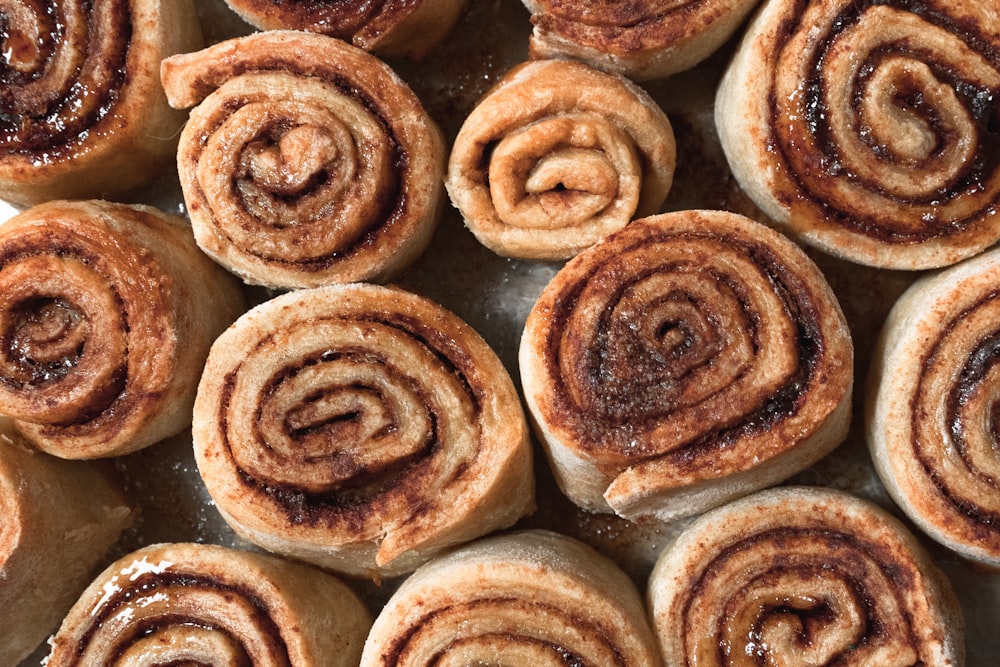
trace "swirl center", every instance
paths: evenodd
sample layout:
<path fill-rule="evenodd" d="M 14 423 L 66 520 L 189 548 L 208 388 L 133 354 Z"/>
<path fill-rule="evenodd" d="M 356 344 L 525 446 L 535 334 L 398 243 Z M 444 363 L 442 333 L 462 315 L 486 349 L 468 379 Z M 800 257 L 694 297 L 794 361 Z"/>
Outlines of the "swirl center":
<path fill-rule="evenodd" d="M 634 143 L 624 131 L 596 115 L 568 114 L 538 121 L 505 137 L 496 147 L 489 163 L 489 188 L 498 216 L 507 225 L 528 229 L 556 229 L 580 225 L 605 212 L 614 203 L 630 217 L 637 207 L 642 182 L 640 161 Z"/>

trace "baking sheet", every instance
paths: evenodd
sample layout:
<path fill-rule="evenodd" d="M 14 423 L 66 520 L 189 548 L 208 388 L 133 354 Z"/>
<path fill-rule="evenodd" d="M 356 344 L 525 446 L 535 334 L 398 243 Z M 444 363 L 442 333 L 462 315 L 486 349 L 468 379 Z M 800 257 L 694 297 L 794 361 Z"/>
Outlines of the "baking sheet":
<path fill-rule="evenodd" d="M 397 281 L 400 285 L 436 300 L 476 328 L 493 347 L 519 385 L 516 356 L 522 325 L 539 292 L 559 268 L 559 264 L 508 260 L 492 254 L 472 237 L 453 208 L 447 207 L 428 252 Z M 470 0 L 466 13 L 444 44 L 423 62 L 389 61 L 416 92 L 450 140 L 476 101 L 508 68 L 526 58 L 529 30 L 528 13 L 518 0 Z M 190 435 L 186 433 L 115 462 L 140 510 L 140 519 L 106 558 L 105 563 L 142 545 L 166 541 L 198 541 L 251 549 L 222 522 L 203 486 L 194 463 Z M 728 171 L 711 122 L 714 86 L 733 47 L 732 43 L 694 70 L 644 86 L 663 107 L 673 124 L 678 144 L 677 174 L 665 210 L 715 207 L 763 218 L 742 194 Z M 633 524 L 613 517 L 588 514 L 575 508 L 556 489 L 541 453 L 536 447 L 539 510 L 518 527 L 547 527 L 581 539 L 617 561 L 642 589 L 658 552 L 686 522 Z M 832 284 L 843 306 L 855 339 L 857 373 L 854 405 L 858 414 L 873 341 L 890 306 L 916 275 L 860 267 L 810 251 Z M 923 540 L 956 586 L 965 614 L 969 666 L 993 665 L 1000 650 L 1000 634 L 993 629 L 1000 612 L 1000 574 L 964 563 L 928 540 Z M 789 482 L 834 486 L 874 500 L 898 514 L 876 478 L 868 458 L 859 417 L 854 419 L 850 437 L 836 452 Z M 213 42 L 251 31 L 219 0 L 200 0 L 199 11 L 207 40 Z M 125 200 L 155 205 L 169 213 L 185 214 L 176 173 L 166 173 L 160 180 Z M 398 582 L 351 582 L 376 612 Z M 246 289 L 255 303 L 272 296 L 263 289 Z M 22 665 L 38 665 L 46 653 L 44 645 Z M 13 210 L 3 206 L 0 216 L 7 218 Z"/>

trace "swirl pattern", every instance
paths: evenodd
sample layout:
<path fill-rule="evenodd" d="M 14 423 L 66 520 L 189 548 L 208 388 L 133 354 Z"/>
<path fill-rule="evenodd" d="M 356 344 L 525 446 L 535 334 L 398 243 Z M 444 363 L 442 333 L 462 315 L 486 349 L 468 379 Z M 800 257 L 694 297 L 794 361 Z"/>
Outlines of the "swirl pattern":
<path fill-rule="evenodd" d="M 523 0 L 523 4 L 532 12 L 533 31 L 530 43 L 530 57 L 538 59 L 569 57 L 581 60 L 603 70 L 617 72 L 638 80 L 661 78 L 695 66 L 722 45 L 736 30 L 759 0 L 642 0 L 627 2 L 615 0 L 594 0 L 584 3 L 561 0 Z"/>
<path fill-rule="evenodd" d="M 736 214 L 713 211 L 685 211 L 641 219 L 567 263 L 545 289 L 528 317 L 521 345 L 520 366 L 526 399 L 562 490 L 577 504 L 592 511 L 614 512 L 627 518 L 648 515 L 669 519 L 699 511 L 776 482 L 810 465 L 842 441 L 848 426 L 853 375 L 851 339 L 835 296 L 817 268 L 794 244 L 771 229 Z"/>
<path fill-rule="evenodd" d="M 184 222 L 149 208 L 96 201 L 47 203 L 25 211 L 0 227 L 0 413 L 13 418 L 17 429 L 38 448 L 65 458 L 95 458 L 132 452 L 174 434 L 189 424 L 195 384 L 212 340 L 244 309 L 237 282 L 198 251 Z"/>
<path fill-rule="evenodd" d="M 170 103 L 178 107 L 196 106 L 179 140 L 178 171 L 198 245 L 209 255 L 250 283 L 289 288 L 365 280 L 385 280 L 422 253 L 432 234 L 443 189 L 444 149 L 441 134 L 410 89 L 383 62 L 339 40 L 316 34 L 277 31 L 226 41 L 199 52 L 166 59 L 161 72 Z"/>
<path fill-rule="evenodd" d="M 466 325 L 436 304 L 401 290 L 367 285 L 325 287 L 284 295 L 253 309 L 217 340 L 210 355 L 195 406 L 194 442 L 199 469 L 220 510 L 235 529 L 263 547 L 352 574 L 378 576 L 410 571 L 437 550 L 510 525 L 533 506 L 533 477 L 526 421 L 510 376 L 485 342 Z"/>
<path fill-rule="evenodd" d="M 92 462 L 65 461 L 35 452 L 16 434 L 9 419 L 0 416 L 0 508 L 3 514 L 0 530 L 0 622 L 4 630 L 4 640 L 0 645 L 0 665 L 18 665 L 49 634 L 90 580 L 94 569 L 135 517 L 130 504 L 106 470 Z"/>
<path fill-rule="evenodd" d="M 522 64 L 511 71 L 481 100 L 462 125 L 450 154 L 446 186 L 452 200 L 479 241 L 496 252 L 509 257 L 540 259 L 566 259 L 625 225 L 635 217 L 655 213 L 666 198 L 673 180 L 676 148 L 670 121 L 648 94 L 621 77 L 606 74 L 579 63 L 557 60 Z"/>
<path fill-rule="evenodd" d="M 159 84 L 159 64 L 162 57 L 200 47 L 201 34 L 194 8 L 188 0 L 165 2 L 161 0 L 106 0 L 57 2 L 50 0 L 1 0 L 0 11 L 0 119 L 0 197 L 23 206 L 58 198 L 80 198 L 119 193 L 150 180 L 170 162 L 184 116 L 169 107 Z M 133 38 L 141 30 L 142 39 Z"/>
<path fill-rule="evenodd" d="M 1000 283 L 1000 254 L 994 250 L 918 280 L 896 303 L 884 326 L 882 338 L 870 377 L 870 395 L 867 418 L 868 440 L 879 475 L 898 504 L 929 535 L 967 557 L 1000 567 L 1000 471 L 996 451 L 1000 389 L 997 347 L 1000 340 L 1000 301 L 997 288 Z"/>
<path fill-rule="evenodd" d="M 769 2 L 757 16 L 718 91 L 715 114 L 720 136 L 734 174 L 747 192 L 771 218 L 805 240 L 849 260 L 884 268 L 917 269 L 945 266 L 976 253 L 1000 239 L 997 213 L 1000 200 L 1000 17 L 986 5 L 977 1 L 905 0 L 825 0 L 806 4 L 789 0 Z"/>
<path fill-rule="evenodd" d="M 360 667 L 498 664 L 522 667 L 535 665 L 624 666 L 655 667 L 660 664 L 654 637 L 648 625 L 642 600 L 633 583 L 615 564 L 578 541 L 547 531 L 523 531 L 474 543 L 424 565 L 401 585 L 377 617 L 365 646 Z"/>
<path fill-rule="evenodd" d="M 356 665 L 372 618 L 361 601 L 349 588 L 333 576 L 310 567 L 267 556 L 207 545 L 180 543 L 148 546 L 124 557 L 102 572 L 76 602 L 53 640 L 48 666 L 69 667 L 80 665 L 128 666 L 181 665 L 326 665 L 345 667 Z"/>
<path fill-rule="evenodd" d="M 900 523 L 872 503 L 829 489 L 786 487 L 758 493 L 704 515 L 691 524 L 661 556 L 650 577 L 648 597 L 666 665 L 696 665 L 806 664 L 815 665 L 917 665 L 956 666 L 964 663 L 963 616 L 949 584 L 917 542 Z"/>
<path fill-rule="evenodd" d="M 263 30 L 295 29 L 320 33 L 345 40 L 366 51 L 371 51 L 384 57 L 403 56 L 420 59 L 427 55 L 451 30 L 466 4 L 466 0 L 321 0 L 305 3 L 289 0 L 226 0 L 227 4 L 248 22 Z"/>

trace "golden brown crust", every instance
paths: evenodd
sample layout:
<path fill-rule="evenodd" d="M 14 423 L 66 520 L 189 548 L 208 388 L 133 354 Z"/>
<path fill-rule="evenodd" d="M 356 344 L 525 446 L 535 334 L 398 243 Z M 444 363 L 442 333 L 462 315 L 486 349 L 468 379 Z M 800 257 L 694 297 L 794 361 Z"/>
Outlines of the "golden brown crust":
<path fill-rule="evenodd" d="M 786 487 L 760 492 L 703 515 L 687 528 L 662 554 L 650 578 L 647 595 L 666 665 L 783 664 L 790 660 L 811 664 L 863 665 L 912 664 L 956 667 L 964 663 L 964 628 L 961 610 L 947 581 L 918 543 L 899 522 L 874 504 L 828 488 Z"/>
<path fill-rule="evenodd" d="M 308 287 L 337 282 L 384 281 L 414 260 L 430 242 L 443 192 L 444 148 L 441 134 L 409 87 L 382 61 L 339 40 L 317 34 L 276 31 L 228 40 L 199 52 L 168 58 L 162 65 L 163 82 L 172 106 L 196 106 L 181 136 L 178 157 L 180 180 L 197 242 L 205 252 L 249 283 L 280 287 Z"/>
<path fill-rule="evenodd" d="M 1000 15 L 979 0 L 931 0 L 919 3 L 831 0 L 809 3 L 783 0 L 766 4 L 756 16 L 721 83 L 716 98 L 716 121 L 727 158 L 740 185 L 775 222 L 808 243 L 846 259 L 878 267 L 911 270 L 949 265 L 981 251 L 1000 239 L 1000 227 L 996 222 L 1000 200 L 1000 152 L 996 148 L 996 100 L 1000 93 Z"/>
<path fill-rule="evenodd" d="M 0 664 L 17 665 L 53 630 L 79 594 L 87 585 L 101 561 L 135 517 L 130 505 L 107 470 L 96 463 L 63 461 L 32 449 L 15 433 L 10 420 L 0 417 L 0 529 L 0 617 L 4 638 L 0 645 Z"/>
<path fill-rule="evenodd" d="M 968 558 L 1000 567 L 1000 469 L 996 463 L 997 419 L 994 395 L 998 380 L 996 365 L 1000 315 L 997 287 L 1000 283 L 1000 253 L 991 251 L 920 279 L 896 302 L 886 321 L 870 371 L 866 420 L 868 441 L 876 469 L 890 494 L 920 528 L 938 541 Z"/>
<path fill-rule="evenodd" d="M 212 340 L 243 310 L 244 304 L 237 282 L 199 252 L 185 222 L 151 208 L 95 201 L 50 202 L 29 209 L 0 226 L 0 412 L 13 418 L 17 429 L 38 448 L 64 458 L 96 458 L 132 452 L 176 433 L 189 424 L 195 386 Z"/>
<path fill-rule="evenodd" d="M 815 462 L 844 439 L 848 426 L 853 375 L 851 339 L 838 303 L 818 268 L 792 242 L 765 226 L 735 214 L 715 211 L 684 211 L 641 219 L 568 262 L 546 287 L 528 317 L 520 349 L 520 367 L 526 400 L 561 489 L 577 504 L 589 510 L 615 513 L 630 518 L 651 514 L 668 519 L 695 513 L 781 480 Z"/>
<path fill-rule="evenodd" d="M 436 304 L 402 290 L 368 285 L 344 285 L 295 292 L 278 297 L 248 312 L 215 343 L 199 387 L 193 431 L 198 468 L 221 513 L 239 533 L 266 548 L 356 576 L 389 576 L 409 571 L 441 549 L 510 525 L 533 507 L 534 486 L 526 421 L 511 379 L 496 356 L 472 329 Z"/>
<path fill-rule="evenodd" d="M 356 666 L 371 620 L 368 610 L 350 588 L 328 573 L 278 558 L 210 545 L 179 543 L 147 546 L 118 560 L 96 578 L 78 600 L 53 639 L 48 664 L 54 667 L 121 664 L 276 665 L 326 665 L 342 667 Z"/>
<path fill-rule="evenodd" d="M 523 63 L 506 74 L 480 101 L 463 123 L 450 154 L 446 184 L 449 195 L 470 229 L 482 243 L 499 254 L 515 258 L 566 259 L 623 227 L 635 217 L 656 213 L 666 198 L 673 180 L 676 152 L 674 136 L 668 118 L 647 93 L 622 77 L 597 71 L 583 64 L 563 60 Z"/>
<path fill-rule="evenodd" d="M 306 3 L 289 0 L 226 0 L 228 5 L 246 21 L 263 30 L 304 30 L 336 37 L 352 43 L 356 46 L 384 57 L 403 56 L 419 60 L 427 55 L 450 31 L 465 6 L 466 0 L 317 0 Z"/>
<path fill-rule="evenodd" d="M 381 611 L 369 635 L 361 662 L 362 667 L 439 664 L 456 665 L 490 664 L 501 654 L 506 665 L 524 666 L 550 664 L 641 666 L 655 667 L 661 664 L 639 592 L 618 566 L 577 540 L 547 531 L 526 531 L 480 540 L 424 565 L 400 586 Z"/>
<path fill-rule="evenodd" d="M 584 3 L 561 0 L 522 0 L 532 14 L 533 31 L 530 43 L 531 57 L 538 59 L 568 57 L 580 60 L 600 69 L 623 74 L 637 80 L 661 78 L 695 66 L 722 45 L 735 31 L 759 0 L 645 0 L 626 2 L 615 0 L 594 0 Z"/>
<path fill-rule="evenodd" d="M 76 0 L 65 2 L 5 2 L 3 44 L 7 65 L 0 70 L 0 197 L 23 207 L 53 199 L 97 197 L 119 194 L 153 179 L 170 163 L 185 114 L 169 108 L 159 82 L 159 61 L 172 54 L 201 47 L 201 33 L 194 7 L 189 0 L 84 1 Z"/>

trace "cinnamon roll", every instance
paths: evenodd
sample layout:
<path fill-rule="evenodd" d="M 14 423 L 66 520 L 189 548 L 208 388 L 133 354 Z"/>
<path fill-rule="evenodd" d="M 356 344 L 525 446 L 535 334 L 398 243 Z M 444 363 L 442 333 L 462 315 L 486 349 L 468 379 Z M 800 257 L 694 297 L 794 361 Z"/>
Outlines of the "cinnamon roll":
<path fill-rule="evenodd" d="M 386 57 L 401 56 L 422 60 L 445 37 L 457 21 L 466 4 L 464 0 L 321 0 L 304 3 L 291 0 L 226 0 L 227 4 L 247 22 L 263 30 L 294 29 L 320 33 L 345 40 L 360 48 Z"/>
<path fill-rule="evenodd" d="M 28 656 L 56 626 L 91 579 L 94 570 L 134 518 L 130 504 L 106 470 L 91 462 L 69 462 L 31 449 L 14 431 L 10 420 L 0 417 L 0 530 L 0 617 L 4 638 L 0 645 L 0 664 L 15 665 Z"/>
<path fill-rule="evenodd" d="M 211 352 L 197 394 L 193 431 L 196 461 L 207 488 L 223 516 L 237 532 L 266 549 L 349 574 L 376 578 L 409 572 L 437 551 L 510 525 L 533 507 L 534 482 L 526 421 L 513 382 L 494 353 L 470 327 L 433 302 L 400 289 L 361 284 L 323 287 L 284 294 L 251 310 L 219 338 Z"/>
<path fill-rule="evenodd" d="M 149 665 L 324 665 L 348 667 L 356 666 L 371 620 L 370 613 L 354 592 L 334 576 L 314 568 L 269 556 L 210 545 L 181 543 L 150 545 L 118 560 L 97 577 L 72 608 L 53 639 L 49 667 Z"/>
<path fill-rule="evenodd" d="M 598 71 L 578 62 L 555 60 L 521 64 L 506 74 L 496 86 L 483 97 L 464 122 L 451 150 L 446 181 L 448 193 L 474 235 L 491 250 L 509 257 L 536 259 L 566 259 L 625 225 L 635 217 L 656 213 L 666 198 L 673 180 L 676 148 L 673 132 L 667 116 L 645 91 L 622 77 Z"/>
<path fill-rule="evenodd" d="M 667 665 L 807 664 L 812 665 L 897 665 L 958 666 L 964 664 L 963 617 L 950 585 L 912 535 L 897 520 L 872 503 L 829 488 L 785 487 L 761 492 L 700 516 L 662 553 L 647 585 L 653 623 Z"/>
<path fill-rule="evenodd" d="M 184 114 L 168 107 L 159 79 L 160 60 L 169 55 L 201 47 L 201 33 L 194 7 L 189 0 L 93 0 L 1 0 L 0 5 L 0 44 L 3 54 L 0 64 L 0 198 L 24 207 L 53 199 L 117 195 L 151 180 L 171 163 Z"/>
<path fill-rule="evenodd" d="M 911 270 L 946 266 L 981 251 L 1000 239 L 1000 152 L 997 148 L 1000 135 L 1000 17 L 992 4 L 972 0 L 884 1 L 828 0 L 805 3 L 789 0 L 771 0 L 762 6 L 723 78 L 716 97 L 716 124 L 732 171 L 747 194 L 782 228 L 816 247 L 852 261 L 878 267 Z"/>
<path fill-rule="evenodd" d="M 522 667 L 537 665 L 619 665 L 656 667 L 660 664 L 656 641 L 649 627 L 643 602 L 633 583 L 617 565 L 579 541 L 548 531 L 536 530 L 483 539 L 424 565 L 399 587 L 377 617 L 365 645 L 360 667 L 501 664 Z"/>
<path fill-rule="evenodd" d="M 666 520 L 693 514 L 784 479 L 817 461 L 845 438 L 850 418 L 853 345 L 838 302 L 819 270 L 795 244 L 772 229 L 736 214 L 716 211 L 685 211 L 644 218 L 574 258 L 555 275 L 529 314 L 521 342 L 520 369 L 526 401 L 560 488 L 580 508 L 630 518 L 653 516 Z"/>
<path fill-rule="evenodd" d="M 660 78 L 691 68 L 712 54 L 734 33 L 759 0 L 642 0 L 627 2 L 616 0 L 593 0 L 585 3 L 560 0 L 523 0 L 523 4 L 532 12 L 533 31 L 530 42 L 530 56 L 538 59 L 567 57 L 581 60 L 598 68 L 623 74 L 637 80 Z"/>
<path fill-rule="evenodd" d="M 1000 567 L 1000 468 L 997 461 L 998 424 L 997 393 L 1000 386 L 997 347 L 1000 336 L 1000 252 L 994 250 L 919 279 L 895 304 L 885 323 L 871 366 L 866 420 L 868 441 L 877 472 L 893 498 L 920 528 L 938 541 L 968 558 Z"/>
<path fill-rule="evenodd" d="M 444 148 L 441 134 L 409 87 L 384 63 L 351 45 L 323 35 L 276 30 L 226 41 L 198 52 L 168 58 L 162 65 L 162 78 L 170 103 L 178 108 L 196 105 L 179 141 L 178 166 L 183 193 L 198 244 L 209 255 L 249 283 L 284 288 L 310 287 L 334 282 L 383 281 L 403 268 L 424 250 L 432 234 L 443 190 Z"/>
<path fill-rule="evenodd" d="M 213 339 L 244 310 L 238 282 L 197 250 L 186 222 L 148 207 L 95 201 L 59 202 L 38 205 L 0 225 L 0 413 L 14 419 L 17 430 L 37 448 L 64 458 L 85 459 L 130 453 L 176 433 L 189 426 L 196 384 Z"/>

